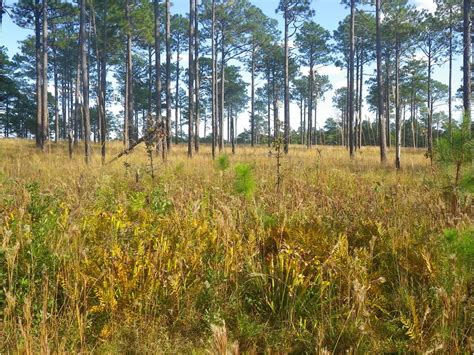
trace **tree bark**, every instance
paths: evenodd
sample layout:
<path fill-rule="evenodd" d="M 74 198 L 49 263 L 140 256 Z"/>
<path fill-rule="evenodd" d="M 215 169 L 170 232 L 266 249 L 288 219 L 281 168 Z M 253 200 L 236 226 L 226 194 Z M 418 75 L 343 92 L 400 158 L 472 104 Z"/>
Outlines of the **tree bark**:
<path fill-rule="evenodd" d="M 180 67 L 179 63 L 180 59 L 180 43 L 181 39 L 179 34 L 178 32 L 176 43 L 176 78 L 175 99 L 175 144 L 178 144 L 179 136 L 178 138 L 178 123 L 179 105 L 180 101 L 179 94 L 179 89 Z M 182 133 L 181 130 L 181 122 L 179 122 L 179 127 L 180 131 L 179 132 Z"/>
<path fill-rule="evenodd" d="M 223 126 L 224 107 L 225 93 L 225 38 L 222 32 L 221 45 L 221 61 L 220 90 L 220 94 L 219 125 L 219 153 L 223 148 L 224 143 Z"/>
<path fill-rule="evenodd" d="M 160 7 L 159 0 L 154 0 L 154 32 L 155 66 L 155 76 L 156 98 L 156 105 L 155 110 L 156 120 L 155 124 L 157 128 L 158 127 L 163 124 L 161 113 L 161 93 L 162 89 L 161 74 L 161 50 L 160 27 Z M 157 150 L 161 149 L 162 155 L 163 160 L 166 155 L 166 145 L 163 138 L 159 136 L 157 144 Z"/>
<path fill-rule="evenodd" d="M 354 156 L 354 69 L 355 35 L 355 0 L 351 0 L 351 13 L 350 17 L 351 25 L 350 44 L 349 67 L 350 67 L 349 72 L 349 129 L 349 149 L 350 157 L 353 158 Z"/>
<path fill-rule="evenodd" d="M 53 55 L 54 59 L 53 66 L 54 88 L 54 103 L 55 125 L 55 143 L 57 143 L 59 138 L 60 133 L 59 118 L 59 91 L 58 87 L 59 83 L 58 77 L 57 56 L 57 52 L 56 45 L 54 45 L 53 48 Z"/>
<path fill-rule="evenodd" d="M 216 50 L 215 35 L 216 37 L 215 28 L 215 0 L 212 0 L 212 4 L 211 34 L 211 50 L 212 72 L 212 100 L 211 107 L 212 111 L 211 115 L 212 137 L 212 158 L 215 159 L 215 153 L 217 132 L 216 128 L 217 108 L 217 80 L 216 64 L 217 60 L 216 55 Z"/>
<path fill-rule="evenodd" d="M 449 62 L 448 97 L 448 126 L 450 138 L 451 138 L 452 115 L 452 78 L 453 56 L 453 32 L 452 9 L 452 5 L 450 5 L 449 12 Z"/>
<path fill-rule="evenodd" d="M 35 73 L 36 77 L 36 140 L 36 146 L 40 149 L 42 146 L 42 103 L 42 91 L 43 87 L 42 78 L 42 51 L 41 42 L 42 38 L 41 19 L 42 13 L 40 4 L 40 0 L 35 0 L 35 9 L 34 13 L 35 19 L 35 53 L 36 69 Z"/>
<path fill-rule="evenodd" d="M 428 70 L 427 93 L 427 106 L 428 110 L 427 125 L 427 134 L 428 154 L 431 160 L 432 157 L 432 102 L 431 95 L 432 97 L 431 88 L 431 84 L 432 64 L 431 41 L 430 39 L 428 46 Z"/>
<path fill-rule="evenodd" d="M 47 12 L 48 6 L 47 0 L 43 0 L 42 5 L 43 5 L 42 9 L 43 13 L 42 18 L 42 87 L 42 92 L 41 90 L 42 98 L 42 115 L 41 124 L 42 130 L 41 147 L 44 151 L 45 147 L 45 144 L 48 139 L 49 135 L 49 121 L 48 98 L 48 16 Z"/>
<path fill-rule="evenodd" d="M 464 115 L 468 117 L 469 121 L 471 120 L 471 49 L 471 0 L 464 0 L 463 15 L 463 42 L 464 46 L 463 59 L 463 105 Z"/>
<path fill-rule="evenodd" d="M 166 144 L 168 152 L 171 148 L 171 7 L 170 0 L 166 0 Z"/>
<path fill-rule="evenodd" d="M 308 80 L 309 95 L 308 100 L 308 123 L 307 138 L 306 143 L 307 141 L 307 146 L 309 149 L 312 145 L 312 115 L 313 109 L 314 87 L 314 72 L 312 58 L 310 58 L 311 62 L 310 63 L 309 75 Z"/>
<path fill-rule="evenodd" d="M 396 110 L 395 117 L 395 123 L 396 127 L 395 131 L 396 135 L 395 140 L 396 149 L 395 166 L 399 170 L 401 166 L 400 162 L 401 148 L 401 126 L 400 122 L 401 118 L 400 105 L 400 60 L 400 41 L 398 38 L 396 41 L 395 68 L 395 112 Z"/>
<path fill-rule="evenodd" d="M 382 47 L 381 32 L 380 28 L 381 24 L 380 13 L 381 9 L 380 8 L 381 0 L 376 0 L 376 32 L 377 41 L 376 45 L 377 59 L 377 109 L 379 122 L 379 134 L 380 156 L 380 160 L 384 165 L 387 160 L 386 133 L 385 120 L 383 115 L 384 111 L 382 89 L 383 91 L 382 74 Z"/>
<path fill-rule="evenodd" d="M 251 146 L 254 147 L 255 143 L 255 111 L 254 107 L 255 103 L 255 54 L 255 46 L 254 39 L 252 39 L 253 43 L 252 42 L 251 64 Z"/>
<path fill-rule="evenodd" d="M 199 130 L 200 126 L 200 113 L 199 90 L 200 86 L 199 71 L 199 27 L 198 22 L 199 16 L 197 4 L 197 0 L 194 0 L 194 60 L 195 90 L 195 119 L 194 142 L 194 148 L 196 152 L 199 152 L 200 134 Z"/>
<path fill-rule="evenodd" d="M 284 30 L 284 43 L 285 59 L 284 82 L 284 135 L 283 139 L 284 149 L 284 153 L 287 154 L 289 150 L 290 128 L 290 119 L 289 96 L 289 43 L 288 45 L 289 37 L 289 10 L 285 9 L 284 15 L 285 19 Z"/>
<path fill-rule="evenodd" d="M 80 26 L 80 34 L 81 56 L 82 87 L 83 105 L 83 122 L 84 132 L 85 154 L 85 161 L 87 165 L 90 160 L 91 151 L 90 150 L 90 135 L 91 131 L 90 124 L 89 97 L 89 78 L 87 58 L 86 37 L 86 0 L 81 0 L 80 19 L 81 17 Z"/>
<path fill-rule="evenodd" d="M 189 0 L 190 5 L 189 22 L 189 46 L 188 77 L 188 157 L 193 157 L 193 118 L 195 109 L 194 104 L 195 91 L 194 90 L 195 73 L 194 54 L 194 38 L 195 40 L 194 28 L 195 14 L 194 16 L 195 6 L 195 0 Z"/>

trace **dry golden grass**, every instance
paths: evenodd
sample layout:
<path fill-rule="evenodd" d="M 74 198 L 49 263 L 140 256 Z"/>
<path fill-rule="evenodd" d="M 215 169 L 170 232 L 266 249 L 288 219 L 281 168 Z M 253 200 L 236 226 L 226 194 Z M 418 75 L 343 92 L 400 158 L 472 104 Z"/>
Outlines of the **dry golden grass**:
<path fill-rule="evenodd" d="M 184 146 L 174 147 L 165 162 L 155 156 L 155 180 L 150 178 L 144 146 L 110 164 L 101 166 L 98 146 L 89 166 L 85 166 L 80 145 L 69 161 L 66 144 L 51 144 L 47 152 L 38 152 L 32 141 L 0 140 L 0 146 L 0 301 L 0 348 L 5 352 L 38 352 L 235 353 L 288 352 L 300 353 L 383 352 L 423 352 L 452 353 L 473 351 L 473 233 L 469 194 L 463 199 L 459 212 L 453 214 L 443 195 L 444 176 L 417 150 L 403 150 L 402 171 L 379 165 L 377 149 L 366 147 L 351 161 L 345 148 L 325 146 L 310 150 L 295 145 L 282 160 L 282 190 L 276 191 L 276 158 L 270 147 L 238 147 L 236 156 L 228 155 L 229 167 L 223 170 L 211 159 L 209 146 L 202 146 L 201 152 L 189 160 Z M 123 149 L 117 142 L 108 146 L 108 161 Z"/>

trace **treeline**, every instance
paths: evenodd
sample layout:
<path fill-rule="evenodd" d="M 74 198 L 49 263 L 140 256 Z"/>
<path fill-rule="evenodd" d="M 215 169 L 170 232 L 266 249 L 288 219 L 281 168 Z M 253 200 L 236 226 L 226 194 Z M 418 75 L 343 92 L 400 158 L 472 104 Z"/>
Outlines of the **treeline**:
<path fill-rule="evenodd" d="M 173 14 L 170 0 L 80 0 L 76 3 L 49 0 L 20 0 L 12 6 L 1 9 L 20 26 L 33 29 L 35 34 L 20 42 L 20 52 L 9 59 L 3 47 L 0 52 L 0 127 L 4 136 L 35 137 L 38 146 L 44 150 L 50 140 L 84 141 L 86 162 L 91 154 L 90 141 L 100 143 L 103 158 L 107 139 L 123 139 L 124 150 L 131 146 L 151 128 L 161 130 L 155 146 L 164 154 L 179 142 L 188 142 L 188 156 L 198 151 L 201 140 L 211 143 L 213 157 L 227 142 L 235 152 L 236 143 L 269 144 L 280 136 L 286 153 L 290 143 L 311 146 L 317 144 L 338 144 L 347 146 L 351 157 L 362 145 L 380 145 L 382 162 L 386 161 L 386 147 L 396 147 L 396 167 L 400 166 L 400 147 L 427 147 L 431 155 L 433 139 L 444 134 L 453 123 L 453 97 L 463 95 L 463 111 L 470 114 L 471 0 L 437 0 L 437 12 L 419 12 L 406 0 L 376 1 L 342 0 L 349 13 L 332 34 L 311 19 L 314 14 L 310 0 L 280 0 L 277 12 L 283 19 L 283 33 L 279 31 L 277 21 L 267 16 L 248 0 L 190 0 L 188 15 Z M 339 116 L 326 119 L 324 127 L 318 129 L 318 104 L 332 87 L 328 76 L 321 74 L 321 67 L 335 64 L 347 72 L 347 86 L 338 90 L 332 99 Z M 464 82 L 453 83 L 453 58 L 462 52 L 464 56 Z M 290 125 L 290 102 L 300 107 L 299 128 L 292 131 Z M 237 118 L 248 109 L 249 128 L 236 137 Z M 446 84 L 433 80 L 433 72 L 441 65 L 449 70 L 449 79 Z M 362 116 L 364 105 L 375 115 L 370 118 Z M 243 81 L 243 70 L 250 73 L 250 83 Z M 448 102 L 448 113 L 439 110 L 439 106 Z M 112 113 L 117 106 L 123 107 L 120 112 Z M 186 54 L 188 63 L 181 61 Z"/>

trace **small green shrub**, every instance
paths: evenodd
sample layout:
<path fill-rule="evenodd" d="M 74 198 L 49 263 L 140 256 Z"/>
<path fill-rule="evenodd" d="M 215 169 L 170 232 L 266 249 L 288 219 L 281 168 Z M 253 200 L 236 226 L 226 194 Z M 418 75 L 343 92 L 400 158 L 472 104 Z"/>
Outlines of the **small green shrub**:
<path fill-rule="evenodd" d="M 234 188 L 236 192 L 247 197 L 251 197 L 255 190 L 256 184 L 252 173 L 252 169 L 249 165 L 245 164 L 240 164 L 235 167 L 235 175 Z"/>
<path fill-rule="evenodd" d="M 227 170 L 230 164 L 229 158 L 227 154 L 223 154 L 219 156 L 217 160 L 217 166 L 218 170 L 222 171 Z"/>
<path fill-rule="evenodd" d="M 150 201 L 151 209 L 155 212 L 161 215 L 162 215 L 169 211 L 173 205 L 172 202 L 167 199 L 166 196 L 165 192 L 160 188 L 156 188 L 152 191 Z"/>
<path fill-rule="evenodd" d="M 447 229 L 443 232 L 446 239 L 448 250 L 456 255 L 461 265 L 469 269 L 474 269 L 474 229 L 469 229 L 465 231 L 459 231 L 455 229 Z"/>

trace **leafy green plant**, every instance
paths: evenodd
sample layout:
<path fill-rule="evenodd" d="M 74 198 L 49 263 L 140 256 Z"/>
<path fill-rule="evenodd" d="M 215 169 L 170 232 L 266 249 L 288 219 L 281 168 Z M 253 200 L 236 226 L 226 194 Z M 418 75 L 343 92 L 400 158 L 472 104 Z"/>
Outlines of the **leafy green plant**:
<path fill-rule="evenodd" d="M 160 188 L 155 188 L 152 192 L 150 197 L 150 203 L 151 209 L 155 212 L 159 214 L 164 214 L 170 210 L 173 205 L 172 202 L 167 199 L 166 196 L 165 192 Z"/>
<path fill-rule="evenodd" d="M 245 164 L 240 164 L 235 167 L 235 175 L 234 188 L 236 192 L 245 196 L 248 198 L 252 196 L 255 190 L 256 184 L 252 173 L 252 169 L 249 165 Z"/>

